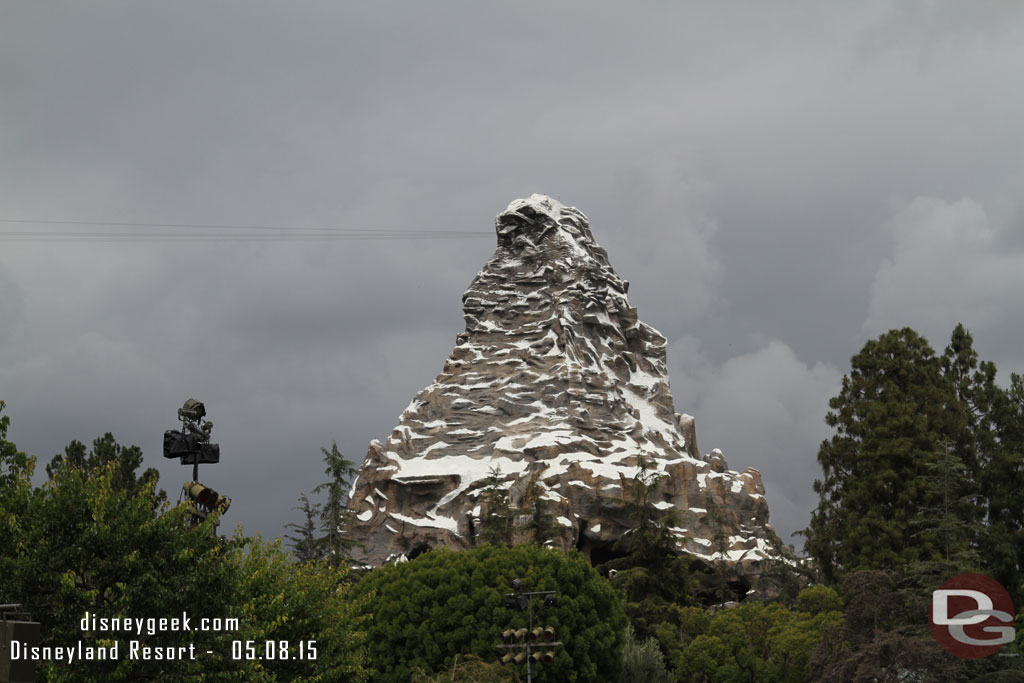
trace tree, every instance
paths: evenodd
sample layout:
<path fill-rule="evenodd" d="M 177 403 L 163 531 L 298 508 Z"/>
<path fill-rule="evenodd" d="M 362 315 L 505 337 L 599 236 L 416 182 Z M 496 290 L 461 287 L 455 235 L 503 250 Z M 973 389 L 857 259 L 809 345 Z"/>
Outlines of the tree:
<path fill-rule="evenodd" d="M 1022 573 L 1024 566 L 1024 498 L 1019 494 L 1024 487 L 1024 380 L 1015 373 L 1011 375 L 1008 389 L 1000 388 L 995 381 L 997 371 L 994 362 L 979 362 L 970 333 L 958 323 L 942 359 L 944 372 L 954 385 L 968 426 L 954 445 L 954 455 L 962 461 L 971 478 L 970 499 L 956 511 L 956 519 L 978 523 L 971 535 L 972 545 L 982 559 L 987 570 L 1008 589 L 1016 602 L 1024 600 Z"/>
<path fill-rule="evenodd" d="M 293 509 L 299 509 L 303 513 L 304 521 L 301 525 L 292 523 L 286 524 L 284 528 L 296 531 L 296 535 L 284 535 L 290 543 L 293 553 L 296 559 L 301 562 L 311 562 L 323 558 L 322 547 L 317 538 L 316 534 L 320 505 L 310 503 L 308 496 L 303 493 L 300 497 L 301 506 Z"/>
<path fill-rule="evenodd" d="M 481 524 L 481 531 L 477 536 L 480 542 L 485 543 L 510 545 L 512 541 L 514 516 L 509 498 L 508 488 L 503 481 L 500 469 L 496 466 L 492 466 L 485 481 L 481 496 L 482 509 Z"/>
<path fill-rule="evenodd" d="M 812 681 L 923 681 L 939 683 L 957 680 L 959 661 L 944 651 L 927 631 L 927 621 L 921 617 L 928 612 L 926 604 L 922 605 L 920 596 L 899 586 L 900 578 L 898 574 L 876 570 L 865 570 L 846 574 L 842 582 L 841 590 L 844 606 L 842 622 L 825 629 L 811 660 L 810 671 Z"/>
<path fill-rule="evenodd" d="M 358 469 L 340 453 L 335 440 L 329 452 L 326 448 L 321 447 L 326 466 L 325 471 L 329 478 L 327 482 L 321 484 L 313 489 L 314 493 L 327 492 L 327 500 L 320 509 L 321 528 L 323 533 L 321 540 L 324 554 L 330 564 L 336 566 L 348 560 L 350 551 L 358 544 L 353 540 L 345 537 L 344 532 L 351 518 L 351 511 L 347 509 L 348 490 L 354 477 L 358 474 Z"/>
<path fill-rule="evenodd" d="M 1024 604 L 1024 497 L 1020 493 L 1024 488 L 1024 378 L 1014 372 L 1010 379 L 1010 386 L 1006 391 L 997 393 L 992 410 L 996 444 L 981 470 L 980 485 L 985 512 L 986 531 L 980 542 L 980 552 L 992 576 L 1008 589 L 1016 604 Z"/>
<path fill-rule="evenodd" d="M 332 442 L 331 450 L 321 447 L 329 480 L 315 487 L 313 493 L 327 492 L 327 502 L 312 504 L 305 493 L 300 496 L 301 505 L 297 508 L 304 514 L 303 524 L 288 523 L 284 528 L 295 531 L 297 535 L 285 535 L 296 559 L 307 562 L 323 559 L 334 567 L 349 562 L 352 549 L 360 545 L 355 541 L 346 537 L 345 532 L 351 521 L 352 512 L 347 507 L 349 486 L 359 471 L 352 462 L 346 459 L 338 448 L 336 442 Z M 321 536 L 315 533 L 319 529 Z"/>
<path fill-rule="evenodd" d="M 447 662 L 440 672 L 436 674 L 428 674 L 417 668 L 414 672 L 410 683 L 516 683 L 521 680 L 514 668 L 507 667 L 498 662 L 488 661 L 474 655 L 460 656 L 456 655 L 453 659 L 452 667 L 448 667 Z"/>
<path fill-rule="evenodd" d="M 974 479 L 949 439 L 941 439 L 933 461 L 925 465 L 925 472 L 920 478 L 933 493 L 931 505 L 923 507 L 919 518 L 911 522 L 911 537 L 928 533 L 938 540 L 941 557 L 937 559 L 922 559 L 904 566 L 905 571 L 911 565 L 925 570 L 933 566 L 941 569 L 946 576 L 980 567 L 978 554 L 976 550 L 979 536 L 984 534 L 977 510 L 977 490 Z"/>
<path fill-rule="evenodd" d="M 641 642 L 637 637 L 632 625 L 628 625 L 623 656 L 623 667 L 619 683 L 633 683 L 639 681 L 647 683 L 671 683 L 672 679 L 665 665 L 662 653 L 655 638 L 649 638 Z"/>
<path fill-rule="evenodd" d="M 641 453 L 637 462 L 637 471 L 626 490 L 625 511 L 632 527 L 616 542 L 616 549 L 626 554 L 606 562 L 599 567 L 602 572 L 614 572 L 611 583 L 625 598 L 625 610 L 638 639 L 645 640 L 656 635 L 659 625 L 672 619 L 676 605 L 689 605 L 693 600 L 693 583 L 689 559 L 676 554 L 677 541 L 673 528 L 679 524 L 674 511 L 662 511 L 656 505 L 659 490 L 665 475 L 657 473 L 650 458 Z"/>
<path fill-rule="evenodd" d="M 81 640 L 85 647 L 119 647 L 119 658 L 48 663 L 39 668 L 40 681 L 151 680 L 271 681 L 276 680 L 364 680 L 363 649 L 356 604 L 347 604 L 347 570 L 296 564 L 276 545 L 240 535 L 225 540 L 214 535 L 217 515 L 191 528 L 184 507 L 169 508 L 156 492 L 157 479 L 125 478 L 119 459 L 109 457 L 102 466 L 88 466 L 82 461 L 64 458 L 49 467 L 50 479 L 38 488 L 31 485 L 33 459 L 21 453 L 5 438 L 9 421 L 0 418 L 0 594 L 4 600 L 21 603 L 42 626 L 42 645 L 67 646 Z M 187 613 L 192 630 L 103 631 L 101 627 L 79 628 L 85 612 L 98 617 L 172 618 Z M 294 645 L 317 639 L 318 659 L 260 659 L 248 656 L 243 645 L 250 642 L 264 650 L 267 642 L 285 640 Z M 194 647 L 196 659 L 133 658 L 127 655 L 132 639 L 144 647 Z M 216 619 L 224 628 L 203 631 L 202 619 Z M 138 486 L 125 486 L 127 480 L 140 482 Z"/>
<path fill-rule="evenodd" d="M 353 598 L 375 595 L 365 609 L 373 611 L 367 634 L 375 680 L 407 683 L 415 670 L 438 672 L 451 667 L 454 656 L 474 655 L 493 663 L 499 658 L 498 637 L 505 629 L 527 627 L 527 613 L 505 609 L 505 597 L 517 577 L 526 583 L 532 591 L 558 590 L 558 607 L 545 608 L 536 599 L 533 605 L 534 625 L 552 625 L 563 647 L 555 648 L 554 662 L 535 668 L 534 681 L 581 681 L 616 680 L 619 671 L 626 624 L 619 596 L 577 550 L 569 553 L 530 544 L 512 547 L 489 545 L 459 552 L 441 547 L 405 563 L 389 565 L 368 572 L 352 590 Z"/>
<path fill-rule="evenodd" d="M 529 542 L 539 545 L 543 545 L 557 535 L 557 527 L 550 513 L 548 502 L 545 498 L 546 489 L 542 483 L 538 482 L 540 470 L 532 472 L 528 482 L 518 516 L 522 521 L 517 530 Z M 499 516 L 501 511 L 496 511 Z"/>
<path fill-rule="evenodd" d="M 174 615 L 186 610 L 196 619 L 228 616 L 235 593 L 230 567 L 226 561 L 231 548 L 213 535 L 211 521 L 189 530 L 180 508 L 158 515 L 154 480 L 133 492 L 121 487 L 117 463 L 112 461 L 102 468 L 84 469 L 67 462 L 51 469 L 51 479 L 34 491 L 18 515 L 18 531 L 13 553 L 4 553 L 2 591 L 6 598 L 21 603 L 43 626 L 43 645 L 62 645 L 82 640 L 88 646 L 108 646 L 125 637 L 101 632 L 82 632 L 78 624 L 86 612 L 103 617 L 127 615 Z M 51 680 L 145 679 L 157 676 L 167 663 L 121 657 L 117 660 L 89 662 L 70 668 L 56 663 L 46 667 Z M 179 646 L 191 644 L 229 655 L 230 643 L 224 634 L 165 633 L 131 636 L 145 645 Z M 206 670 L 227 670 L 230 666 L 221 661 L 214 663 L 181 662 L 180 671 L 187 675 Z M 120 643 L 122 652 L 128 649 L 127 641 Z"/>
<path fill-rule="evenodd" d="M 14 596 L 12 579 L 16 569 L 15 560 L 19 552 L 23 551 L 23 528 L 26 521 L 26 512 L 31 502 L 33 491 L 31 481 L 35 468 L 36 458 L 18 450 L 17 445 L 7 439 L 7 434 L 10 423 L 10 417 L 2 414 L 7 404 L 0 399 L 0 546 L 3 550 L 0 554 L 0 594 L 6 603 Z"/>
<path fill-rule="evenodd" d="M 664 512 L 655 505 L 661 485 L 667 475 L 657 472 L 651 458 L 642 453 L 637 456 L 637 472 L 630 481 L 625 497 L 625 509 L 632 526 L 616 543 L 616 548 L 628 556 L 605 563 L 604 569 L 621 569 L 642 566 L 656 574 L 677 560 L 677 540 L 672 528 L 678 525 L 678 518 L 673 508 Z"/>
<path fill-rule="evenodd" d="M 245 540 L 232 555 L 229 563 L 238 579 L 240 599 L 232 612 L 241 617 L 242 631 L 231 635 L 232 639 L 254 642 L 260 656 L 249 664 L 253 671 L 266 672 L 276 681 L 365 681 L 368 675 L 365 646 L 366 599 L 349 600 L 351 582 L 348 567 L 343 564 L 336 566 L 325 562 L 298 563 L 283 550 L 280 539 L 268 543 L 257 537 Z M 281 657 L 280 645 L 283 641 L 291 647 L 288 658 Z M 267 642 L 278 648 L 273 657 L 267 657 Z M 297 647 L 300 642 L 304 643 L 303 656 L 298 656 Z"/>
<path fill-rule="evenodd" d="M 155 468 L 147 468 L 140 477 L 135 476 L 137 469 L 141 466 L 143 454 L 140 447 L 133 445 L 128 447 L 119 445 L 112 434 L 108 432 L 93 441 L 93 449 L 86 454 L 85 444 L 73 439 L 66 448 L 64 454 L 55 455 L 45 469 L 48 477 L 52 478 L 54 472 L 64 464 L 86 471 L 105 468 L 108 463 L 116 463 L 113 485 L 132 492 L 138 491 L 150 481 L 156 481 L 159 475 Z M 161 501 L 166 498 L 165 492 L 160 491 L 157 498 Z"/>
<path fill-rule="evenodd" d="M 839 573 L 862 568 L 894 568 L 908 562 L 940 559 L 944 545 L 940 531 L 933 527 L 922 532 L 923 511 L 941 504 L 941 492 L 926 482 L 942 438 L 962 438 L 966 425 L 951 382 L 943 376 L 940 361 L 926 341 L 909 328 L 887 332 L 869 343 L 851 360 L 852 371 L 843 378 L 840 394 L 830 400 L 826 422 L 837 434 L 820 445 L 818 459 L 825 477 L 813 484 L 820 502 L 806 531 L 806 549 L 818 563 L 827 581 L 834 581 Z"/>
<path fill-rule="evenodd" d="M 681 647 L 676 646 L 671 649 L 678 681 L 697 683 L 745 683 L 749 681 L 787 683 L 801 683 L 808 680 L 811 659 L 817 648 L 823 631 L 839 626 L 842 622 L 838 596 L 830 589 L 805 589 L 798 597 L 796 609 L 790 610 L 780 603 L 760 604 L 745 604 L 729 609 L 721 609 L 701 620 L 692 620 Z"/>

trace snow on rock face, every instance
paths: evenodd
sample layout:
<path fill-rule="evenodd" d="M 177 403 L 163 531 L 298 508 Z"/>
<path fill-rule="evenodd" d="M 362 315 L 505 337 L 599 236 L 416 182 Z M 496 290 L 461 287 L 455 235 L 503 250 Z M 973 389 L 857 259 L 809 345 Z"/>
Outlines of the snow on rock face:
<path fill-rule="evenodd" d="M 663 481 L 655 508 L 677 512 L 679 550 L 715 565 L 728 565 L 755 586 L 760 561 L 776 556 L 781 543 L 768 523 L 768 510 L 759 471 L 749 468 L 741 474 L 728 469 L 720 450 L 702 458 L 697 448 L 693 417 L 675 413 L 668 380 L 665 337 L 640 321 L 627 299 L 629 284 L 614 272 L 605 251 L 594 240 L 585 214 L 542 194 L 513 201 L 496 219 L 497 249 L 463 295 L 465 327 L 438 377 L 415 397 L 385 443 L 372 442 L 352 492 L 350 506 L 358 513 L 351 534 L 367 548 L 367 562 L 378 564 L 390 556 L 411 555 L 431 546 L 471 547 L 481 529 L 481 494 L 490 469 L 498 467 L 514 506 L 523 504 L 531 480 L 543 484 L 558 547 L 607 551 L 631 526 L 623 505 L 642 454 Z"/>

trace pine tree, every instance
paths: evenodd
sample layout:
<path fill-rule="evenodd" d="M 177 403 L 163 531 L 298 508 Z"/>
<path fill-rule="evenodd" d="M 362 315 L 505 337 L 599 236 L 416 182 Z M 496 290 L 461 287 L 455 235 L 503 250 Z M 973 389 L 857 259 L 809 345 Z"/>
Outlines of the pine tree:
<path fill-rule="evenodd" d="M 111 462 L 116 463 L 114 486 L 130 493 L 135 493 L 142 490 L 148 482 L 157 480 L 160 473 L 154 468 L 147 468 L 140 477 L 135 473 L 141 465 L 144 454 L 139 446 L 123 446 L 117 443 L 112 433 L 108 432 L 101 437 L 94 439 L 92 450 L 87 453 L 85 444 L 73 439 L 65 449 L 64 454 L 56 454 L 45 468 L 48 478 L 53 479 L 56 471 L 63 466 L 73 467 L 86 471 L 105 468 Z M 157 504 L 166 499 L 166 493 L 161 490 L 158 494 Z"/>
<path fill-rule="evenodd" d="M 808 552 L 819 564 L 827 581 L 834 580 L 839 573 L 860 569 L 891 569 L 908 562 L 941 559 L 943 545 L 939 529 L 921 527 L 925 510 L 941 505 L 941 490 L 928 483 L 941 438 L 963 441 L 966 424 L 952 383 L 943 375 L 940 361 L 925 339 L 909 328 L 893 330 L 867 343 L 851 361 L 851 373 L 843 378 L 840 394 L 830 400 L 826 422 L 837 434 L 821 444 L 818 456 L 825 477 L 813 485 L 821 500 L 806 531 Z"/>
<path fill-rule="evenodd" d="M 318 540 L 321 554 L 332 566 L 336 566 L 348 560 L 352 549 L 358 545 L 356 541 L 345 537 L 345 530 L 350 522 L 352 512 L 347 507 L 348 489 L 358 470 L 351 461 L 347 460 L 339 450 L 335 440 L 330 450 L 320 447 L 326 465 L 325 472 L 329 477 L 328 481 L 319 485 L 313 489 L 314 493 L 327 492 L 327 500 L 320 508 L 319 513 L 322 535 Z"/>
<path fill-rule="evenodd" d="M 677 544 L 672 529 L 679 523 L 675 510 L 663 511 L 654 505 L 663 480 L 667 475 L 658 473 L 650 456 L 640 453 L 637 462 L 637 472 L 629 483 L 627 494 L 626 509 L 629 518 L 633 520 L 631 529 L 624 534 L 616 545 L 630 555 L 628 566 L 642 565 L 654 571 L 661 569 L 673 556 Z"/>
<path fill-rule="evenodd" d="M 477 535 L 482 543 L 511 545 L 513 530 L 513 514 L 507 488 L 504 484 L 500 469 L 495 465 L 489 470 L 481 496 L 482 510 L 482 531 Z"/>
<path fill-rule="evenodd" d="M 942 359 L 944 374 L 954 384 L 967 427 L 954 446 L 966 469 L 970 485 L 967 493 L 955 510 L 955 517 L 971 528 L 969 536 L 973 551 L 979 556 L 986 571 L 1008 588 L 1015 600 L 1024 599 L 1024 588 L 1021 584 L 1024 561 L 1024 498 L 1019 494 L 1024 488 L 1024 383 L 1019 375 L 1011 374 L 1009 389 L 1004 390 L 995 383 L 997 371 L 994 362 L 979 362 L 970 333 L 958 323 Z"/>
<path fill-rule="evenodd" d="M 923 515 L 913 524 L 920 529 L 917 533 L 934 533 L 938 538 L 945 563 L 950 564 L 955 560 L 966 570 L 977 566 L 977 555 L 969 539 L 979 534 L 980 523 L 975 522 L 973 513 L 963 514 L 963 510 L 972 510 L 975 499 L 973 482 L 969 478 L 970 474 L 961 457 L 957 454 L 951 439 L 942 439 L 933 461 L 926 465 L 926 474 L 921 477 L 933 487 L 934 495 L 930 496 L 934 501 L 933 505 L 922 509 Z"/>
<path fill-rule="evenodd" d="M 986 514 L 986 533 L 981 542 L 981 552 L 992 576 L 1008 589 L 1016 604 L 1024 603 L 1024 497 L 1021 493 L 1024 489 L 1024 378 L 1014 373 L 1011 377 L 1009 389 L 1001 394 L 993 411 L 994 428 L 998 445 L 986 461 L 980 483 Z"/>
<path fill-rule="evenodd" d="M 547 488 L 537 480 L 541 471 L 536 471 L 531 476 L 519 512 L 519 517 L 525 520 L 517 529 L 532 542 L 539 546 L 556 537 L 557 528 L 550 512 L 548 502 L 544 497 Z"/>
<path fill-rule="evenodd" d="M 302 493 L 300 497 L 301 506 L 292 509 L 298 509 L 303 513 L 304 519 L 302 524 L 288 523 L 285 528 L 295 531 L 297 535 L 285 535 L 294 556 L 299 562 L 311 562 L 323 558 L 323 549 L 316 536 L 317 526 L 317 519 L 320 513 L 320 504 L 311 504 L 309 497 Z"/>

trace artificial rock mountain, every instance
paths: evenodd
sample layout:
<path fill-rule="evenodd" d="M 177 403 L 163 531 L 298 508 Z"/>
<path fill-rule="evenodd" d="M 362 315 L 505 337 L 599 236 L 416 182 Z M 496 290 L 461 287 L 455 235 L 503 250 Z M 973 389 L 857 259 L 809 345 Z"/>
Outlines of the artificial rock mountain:
<path fill-rule="evenodd" d="M 456 336 L 456 346 L 433 383 L 416 395 L 385 443 L 373 440 L 352 491 L 350 506 L 356 513 L 350 536 L 365 545 L 368 563 L 377 564 L 440 545 L 464 549 L 475 544 L 485 514 L 484 489 L 489 472 L 496 467 L 514 509 L 539 490 L 557 527 L 553 544 L 564 549 L 578 547 L 595 561 L 608 556 L 631 524 L 625 502 L 642 457 L 662 479 L 654 507 L 676 511 L 678 550 L 736 577 L 746 588 L 756 589 L 764 560 L 777 557 L 781 543 L 769 523 L 763 484 L 758 470 L 729 471 L 720 450 L 702 457 L 697 448 L 693 417 L 675 413 L 666 370 L 666 340 L 658 331 L 640 321 L 627 299 L 628 284 L 611 268 L 605 250 L 595 243 L 585 215 L 547 196 L 535 194 L 511 203 L 496 219 L 497 249 L 462 297 L 466 328 Z"/>

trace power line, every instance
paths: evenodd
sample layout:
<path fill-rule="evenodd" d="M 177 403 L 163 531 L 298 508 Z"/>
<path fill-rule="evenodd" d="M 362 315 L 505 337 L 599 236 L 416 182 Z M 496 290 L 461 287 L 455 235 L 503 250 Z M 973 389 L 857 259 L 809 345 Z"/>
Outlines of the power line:
<path fill-rule="evenodd" d="M 18 242 L 35 241 L 289 241 L 413 240 L 468 239 L 493 236 L 490 232 L 442 229 L 349 228 L 329 227 L 296 227 L 261 225 L 191 224 L 175 223 L 17 219 L 0 219 L 0 223 L 38 225 L 56 225 L 119 228 L 152 228 L 164 230 L 14 230 L 0 231 L 0 241 Z"/>

